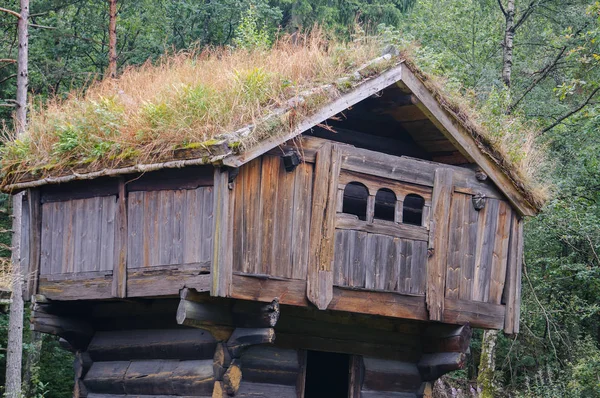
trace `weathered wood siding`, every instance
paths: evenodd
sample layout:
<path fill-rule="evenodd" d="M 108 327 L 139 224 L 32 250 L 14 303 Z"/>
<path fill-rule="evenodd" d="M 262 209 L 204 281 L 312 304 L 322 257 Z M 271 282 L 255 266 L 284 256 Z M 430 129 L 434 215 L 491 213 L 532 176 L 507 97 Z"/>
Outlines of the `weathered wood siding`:
<path fill-rule="evenodd" d="M 195 189 L 181 190 L 137 191 L 128 193 L 128 247 L 127 268 L 134 268 L 186 264 L 196 264 L 209 265 L 212 255 L 212 231 L 213 187 L 200 187 Z"/>
<path fill-rule="evenodd" d="M 425 267 L 427 256 L 427 242 L 404 239 L 386 235 L 349 230 L 338 230 L 336 232 L 336 244 L 334 268 L 334 284 L 338 286 L 345 286 L 410 294 L 424 294 L 425 284 Z"/>
<path fill-rule="evenodd" d="M 446 298 L 500 304 L 503 292 L 507 267 L 511 226 L 514 218 L 512 210 L 506 202 L 495 199 L 487 199 L 485 206 L 481 211 L 475 210 L 472 201 L 472 196 L 455 192 L 452 199 L 449 232 L 449 241 L 447 261 Z"/>
<path fill-rule="evenodd" d="M 116 196 L 110 196 L 42 203 L 41 263 L 40 274 L 43 276 L 79 272 L 113 271 L 115 260 L 114 252 Z"/>
<path fill-rule="evenodd" d="M 341 170 L 338 190 L 334 264 L 334 285 L 339 286 L 417 295 L 425 295 L 427 254 L 429 234 L 428 228 L 432 188 L 397 180 L 354 171 Z M 366 203 L 366 220 L 359 220 L 357 216 L 343 213 L 344 192 L 347 185 L 352 183 L 359 183 L 365 186 L 368 192 L 368 199 Z M 383 188 L 394 193 L 396 199 L 394 220 L 381 220 L 374 218 L 374 209 L 377 192 Z M 410 194 L 419 195 L 424 201 L 421 225 L 410 225 L 402 222 L 403 200 Z M 345 157 L 346 164 L 354 164 L 359 153 L 354 153 Z M 410 181 L 414 178 L 408 173 L 402 180 Z"/>
<path fill-rule="evenodd" d="M 234 272 L 265 275 L 295 279 L 305 279 L 309 254 L 309 238 L 310 210 L 313 181 L 313 163 L 302 163 L 293 172 L 286 172 L 280 156 L 265 155 L 252 161 L 241 167 L 234 183 L 235 209 L 234 207 L 233 268 Z"/>

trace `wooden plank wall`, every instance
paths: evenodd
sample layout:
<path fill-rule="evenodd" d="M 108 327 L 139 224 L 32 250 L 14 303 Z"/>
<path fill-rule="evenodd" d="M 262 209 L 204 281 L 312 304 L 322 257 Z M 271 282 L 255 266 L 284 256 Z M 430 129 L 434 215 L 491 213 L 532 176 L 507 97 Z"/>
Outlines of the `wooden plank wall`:
<path fill-rule="evenodd" d="M 128 246 L 127 267 L 131 269 L 158 266 L 182 264 L 190 264 L 209 265 L 212 255 L 212 237 L 213 187 L 200 187 L 195 189 L 181 190 L 139 191 L 128 193 Z"/>
<path fill-rule="evenodd" d="M 334 264 L 334 285 L 339 286 L 344 286 L 402 293 L 423 295 L 425 291 L 425 268 L 427 257 L 427 242 L 405 239 L 379 234 L 374 234 L 358 231 L 337 229 L 336 234 Z"/>
<path fill-rule="evenodd" d="M 280 156 L 265 155 L 252 161 L 241 167 L 234 183 L 235 206 L 234 211 L 233 270 L 240 273 L 264 275 L 295 279 L 306 279 L 309 254 L 309 228 L 311 212 L 310 208 L 313 179 L 313 164 L 303 162 L 292 172 L 286 172 Z"/>
<path fill-rule="evenodd" d="M 508 259 L 511 224 L 515 218 L 513 210 L 506 202 L 495 199 L 488 198 L 484 208 L 478 212 L 472 205 L 472 196 L 455 192 L 452 199 L 449 232 L 449 243 L 447 261 L 446 298 L 453 299 L 500 304 L 504 288 Z"/>
<path fill-rule="evenodd" d="M 115 220 L 116 196 L 106 196 L 66 201 L 42 203 L 41 263 L 40 270 L 40 275 L 53 275 L 77 272 L 113 271 L 114 264 Z"/>

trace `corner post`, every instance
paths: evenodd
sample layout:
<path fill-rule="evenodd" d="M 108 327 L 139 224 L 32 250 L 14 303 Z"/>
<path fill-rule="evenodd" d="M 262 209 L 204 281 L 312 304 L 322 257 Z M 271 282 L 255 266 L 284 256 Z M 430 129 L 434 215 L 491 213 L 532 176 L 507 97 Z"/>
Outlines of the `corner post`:
<path fill-rule="evenodd" d="M 127 198 L 124 178 L 120 177 L 118 184 L 118 192 L 116 216 L 115 253 L 115 267 L 113 271 L 112 293 L 112 297 L 125 298 L 127 294 L 127 244 L 128 238 L 127 223 Z"/>
<path fill-rule="evenodd" d="M 450 211 L 453 189 L 453 173 L 451 169 L 443 168 L 438 168 L 435 172 L 432 200 L 432 214 L 430 226 L 429 245 L 428 250 L 426 292 L 426 302 L 430 320 L 435 321 L 443 321 L 446 272 L 446 264 L 448 245 L 448 231 L 450 219 Z"/>
<path fill-rule="evenodd" d="M 337 146 L 327 142 L 317 151 L 315 165 L 311 222 L 310 227 L 310 251 L 312 255 L 309 261 L 307 279 L 307 298 L 321 310 L 325 310 L 333 298 L 333 273 L 332 266 L 334 251 L 336 203 L 338 185 L 341 163 L 341 154 Z"/>
<path fill-rule="evenodd" d="M 213 221 L 213 258 L 211 264 L 211 275 L 212 279 L 211 288 L 211 296 L 224 297 L 230 296 L 231 292 L 233 260 L 233 221 L 234 195 L 230 195 L 229 180 L 229 168 L 215 168 L 214 175 Z"/>
<path fill-rule="evenodd" d="M 27 193 L 29 210 L 29 230 L 23 232 L 29 234 L 29 247 L 26 249 L 30 252 L 28 256 L 29 262 L 26 277 L 26 283 L 24 296 L 25 300 L 29 300 L 31 296 L 37 294 L 41 255 L 41 201 L 39 189 L 28 189 Z"/>

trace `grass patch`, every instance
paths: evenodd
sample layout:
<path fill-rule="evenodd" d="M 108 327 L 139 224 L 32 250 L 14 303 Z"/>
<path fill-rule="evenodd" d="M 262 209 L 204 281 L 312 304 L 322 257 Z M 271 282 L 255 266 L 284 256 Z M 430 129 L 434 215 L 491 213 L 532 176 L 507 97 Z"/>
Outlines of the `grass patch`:
<path fill-rule="evenodd" d="M 265 138 L 287 133 L 306 117 L 365 79 L 381 73 L 404 59 L 424 67 L 426 74 L 411 66 L 444 107 L 466 126 L 481 147 L 511 178 L 516 187 L 538 208 L 548 193 L 538 173 L 545 163 L 541 159 L 544 151 L 535 146 L 536 126 L 527 125 L 519 115 L 507 115 L 502 108 L 502 93 L 492 93 L 483 102 L 454 83 L 435 76 L 435 58 L 396 32 L 360 37 L 349 43 L 326 38 L 322 31 L 315 27 L 311 33 L 293 41 L 284 37 L 268 48 L 261 46 L 255 49 L 213 48 L 184 52 L 163 57 L 156 65 L 148 64 L 127 69 L 119 78 L 96 82 L 84 92 L 74 92 L 67 100 L 53 99 L 44 104 L 32 107 L 27 137 L 14 141 L 7 141 L 2 149 L 2 184 L 53 176 L 171 160 L 175 151 L 208 149 L 226 142 L 233 153 L 243 152 Z M 377 63 L 369 63 L 391 45 L 400 51 L 400 55 Z M 281 112 L 290 99 L 301 95 L 305 100 L 288 112 Z M 255 127 L 243 134 L 231 134 L 250 125 Z"/>

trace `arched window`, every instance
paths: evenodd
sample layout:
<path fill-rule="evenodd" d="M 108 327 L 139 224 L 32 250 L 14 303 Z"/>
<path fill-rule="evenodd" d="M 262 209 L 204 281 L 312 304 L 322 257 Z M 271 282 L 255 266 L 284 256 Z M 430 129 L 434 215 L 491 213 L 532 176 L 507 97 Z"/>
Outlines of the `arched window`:
<path fill-rule="evenodd" d="M 343 213 L 356 215 L 361 220 L 366 221 L 367 203 L 369 194 L 366 186 L 357 182 L 352 182 L 347 184 L 344 190 L 343 203 Z"/>
<path fill-rule="evenodd" d="M 375 197 L 375 201 L 374 218 L 382 220 L 394 221 L 396 198 L 395 192 L 385 188 L 381 188 L 383 189 L 379 189 Z"/>
<path fill-rule="evenodd" d="M 423 209 L 425 201 L 423 197 L 415 194 L 410 194 L 405 197 L 403 205 L 403 223 L 421 226 L 422 222 Z"/>

